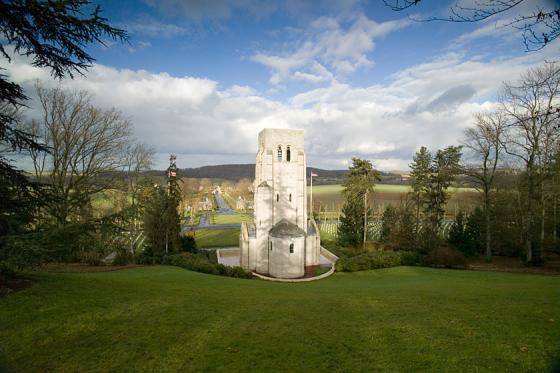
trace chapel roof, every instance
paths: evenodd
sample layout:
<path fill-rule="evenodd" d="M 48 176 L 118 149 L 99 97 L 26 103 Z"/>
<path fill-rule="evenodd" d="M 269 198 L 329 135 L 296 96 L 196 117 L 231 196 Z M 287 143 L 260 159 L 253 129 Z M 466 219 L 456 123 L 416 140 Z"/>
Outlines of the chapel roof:
<path fill-rule="evenodd" d="M 305 231 L 301 229 L 301 228 L 285 219 L 281 219 L 276 225 L 275 224 L 269 232 L 269 235 L 275 237 L 298 237 L 305 236 Z"/>

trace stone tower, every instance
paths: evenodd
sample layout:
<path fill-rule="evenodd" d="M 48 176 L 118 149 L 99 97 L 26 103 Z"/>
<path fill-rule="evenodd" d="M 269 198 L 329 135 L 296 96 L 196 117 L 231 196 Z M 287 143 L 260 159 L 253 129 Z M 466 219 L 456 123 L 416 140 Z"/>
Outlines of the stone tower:
<path fill-rule="evenodd" d="M 304 146 L 304 130 L 272 129 L 264 129 L 259 134 L 259 147 L 256 158 L 254 194 L 254 223 L 242 225 L 240 237 L 241 264 L 245 269 L 282 278 L 295 278 L 303 276 L 307 266 L 319 264 L 320 248 L 320 238 L 315 221 L 307 219 L 306 164 Z"/>

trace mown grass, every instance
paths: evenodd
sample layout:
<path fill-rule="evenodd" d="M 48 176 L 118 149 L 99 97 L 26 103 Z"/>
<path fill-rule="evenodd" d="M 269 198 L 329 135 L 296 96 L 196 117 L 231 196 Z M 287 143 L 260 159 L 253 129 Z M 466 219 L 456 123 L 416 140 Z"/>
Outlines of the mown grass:
<path fill-rule="evenodd" d="M 216 247 L 239 246 L 239 238 L 240 228 L 230 228 L 232 229 L 198 230 L 194 231 L 193 233 L 196 241 L 197 247 L 202 248 L 212 247 Z"/>
<path fill-rule="evenodd" d="M 258 280 L 242 280 L 196 273 L 178 268 L 159 266 L 103 273 L 77 274 L 36 274 L 37 283 L 30 289 L 0 299 L 0 347 L 4 366 L 15 371 L 333 371 L 545 371 L 558 356 L 560 335 L 560 277 L 403 267 L 349 274 L 336 274 L 324 280 L 299 284 L 272 283 Z"/>
<path fill-rule="evenodd" d="M 216 225 L 225 224 L 234 224 L 244 222 L 252 222 L 253 218 L 252 214 L 240 213 L 236 214 L 230 215 L 217 214 L 213 214 L 211 220 L 212 218 L 212 224 Z"/>

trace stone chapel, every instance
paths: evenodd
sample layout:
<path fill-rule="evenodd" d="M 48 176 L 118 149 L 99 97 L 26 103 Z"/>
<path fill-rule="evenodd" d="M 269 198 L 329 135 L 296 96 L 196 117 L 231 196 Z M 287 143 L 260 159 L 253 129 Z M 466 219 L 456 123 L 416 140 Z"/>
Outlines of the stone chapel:
<path fill-rule="evenodd" d="M 296 278 L 304 276 L 306 266 L 318 265 L 320 260 L 320 233 L 313 218 L 308 219 L 307 208 L 306 165 L 304 146 L 304 131 L 289 129 L 267 129 L 260 131 L 258 139 L 258 151 L 256 157 L 254 191 L 254 223 L 242 223 L 240 238 L 240 264 L 244 269 L 279 278 Z"/>

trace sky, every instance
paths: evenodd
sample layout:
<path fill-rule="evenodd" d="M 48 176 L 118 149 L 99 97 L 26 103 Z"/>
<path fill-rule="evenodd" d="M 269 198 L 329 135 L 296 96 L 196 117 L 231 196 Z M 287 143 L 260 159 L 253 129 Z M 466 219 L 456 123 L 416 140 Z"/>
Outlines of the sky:
<path fill-rule="evenodd" d="M 217 164 L 254 163 L 258 132 L 266 127 L 304 129 L 308 165 L 328 169 L 346 169 L 354 156 L 369 159 L 380 170 L 406 170 L 415 151 L 423 145 L 433 150 L 460 143 L 464 129 L 473 124 L 473 113 L 495 108 L 503 82 L 517 80 L 524 71 L 560 56 L 560 39 L 537 52 L 526 52 L 519 31 L 498 26 L 517 14 L 509 12 L 480 23 L 420 22 L 430 16 L 445 16 L 456 1 L 425 1 L 404 12 L 394 12 L 381 1 L 342 0 L 338 1 L 177 0 L 111 1 L 97 1 L 110 24 L 128 30 L 129 44 L 107 40 L 105 46 L 97 45 L 87 49 L 97 61 L 84 75 L 58 82 L 52 79 L 48 71 L 32 67 L 23 56 L 0 62 L 12 80 L 22 84 L 31 98 L 29 116 L 37 115 L 33 92 L 34 82 L 38 79 L 48 86 L 62 85 L 69 88 L 90 91 L 99 107 L 120 109 L 133 125 L 135 139 L 156 149 L 155 168 L 164 169 L 170 153 L 176 153 L 179 168 Z M 551 0 L 531 0 L 522 6 L 550 6 Z"/>

